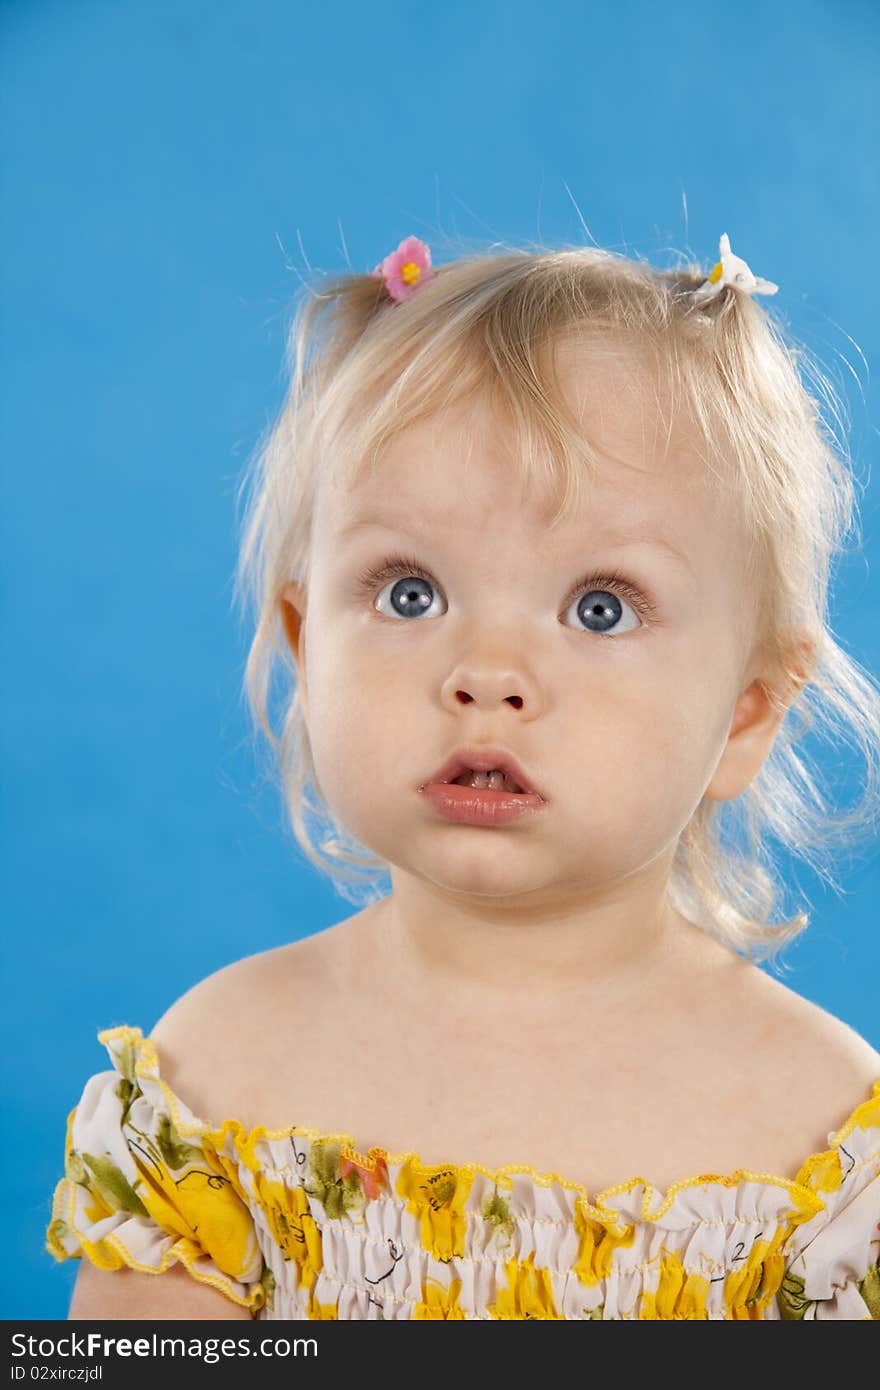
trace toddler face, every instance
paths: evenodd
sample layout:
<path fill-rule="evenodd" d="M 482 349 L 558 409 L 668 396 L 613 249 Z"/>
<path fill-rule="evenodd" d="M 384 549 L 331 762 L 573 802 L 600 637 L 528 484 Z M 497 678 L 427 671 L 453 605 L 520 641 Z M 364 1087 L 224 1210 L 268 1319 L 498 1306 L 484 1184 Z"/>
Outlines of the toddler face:
<path fill-rule="evenodd" d="M 367 846 L 400 870 L 454 893 L 552 903 L 611 888 L 669 850 L 710 785 L 727 741 L 737 697 L 748 682 L 760 608 L 744 579 L 746 540 L 734 508 L 711 492 L 684 426 L 666 440 L 648 389 L 630 372 L 572 345 L 560 351 L 560 377 L 570 404 L 603 452 L 599 476 L 585 481 L 577 514 L 548 532 L 556 498 L 527 492 L 508 454 L 514 444 L 485 403 L 463 405 L 397 435 L 376 466 L 352 485 L 343 473 L 322 480 L 315 522 L 312 570 L 307 595 L 291 585 L 285 595 L 306 617 L 296 642 L 311 745 L 320 787 L 337 817 Z M 546 799 L 541 809 L 500 827 L 453 823 L 441 817 L 418 789 L 460 746 L 487 743 L 509 749 Z M 362 576 L 370 569 L 386 573 L 368 585 Z M 395 571 L 385 565 L 397 555 L 407 561 Z"/>

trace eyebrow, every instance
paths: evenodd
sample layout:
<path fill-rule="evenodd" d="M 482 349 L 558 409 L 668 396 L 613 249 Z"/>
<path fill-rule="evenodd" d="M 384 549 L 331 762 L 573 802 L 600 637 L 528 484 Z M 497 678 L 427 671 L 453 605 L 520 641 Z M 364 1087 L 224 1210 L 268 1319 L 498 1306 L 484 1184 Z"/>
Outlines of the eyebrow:
<path fill-rule="evenodd" d="M 628 533 L 617 530 L 607 530 L 598 534 L 596 544 L 609 544 L 624 548 L 635 546 L 662 550 L 683 566 L 696 578 L 694 569 L 687 555 L 664 536 L 647 530 L 638 529 Z M 411 518 L 393 516 L 389 514 L 381 518 L 370 516 L 350 520 L 338 533 L 340 539 L 362 529 L 375 528 L 397 531 L 427 538 L 436 536 L 436 527 L 423 528 Z"/>

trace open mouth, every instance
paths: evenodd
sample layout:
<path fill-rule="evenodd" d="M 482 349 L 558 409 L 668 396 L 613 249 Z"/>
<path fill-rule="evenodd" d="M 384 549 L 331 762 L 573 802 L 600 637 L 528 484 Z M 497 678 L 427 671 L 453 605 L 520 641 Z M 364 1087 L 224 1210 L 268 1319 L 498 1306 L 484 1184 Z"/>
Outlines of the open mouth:
<path fill-rule="evenodd" d="M 530 771 L 522 766 L 510 751 L 502 747 L 492 748 L 475 744 L 457 750 L 421 784 L 420 791 L 429 786 L 457 786 L 485 793 L 487 800 L 504 795 L 543 802 L 546 798 L 533 784 Z"/>
<path fill-rule="evenodd" d="M 454 784 L 482 789 L 487 789 L 518 794 L 522 794 L 524 789 L 514 780 L 501 770 L 482 771 L 466 770 L 451 780 Z"/>

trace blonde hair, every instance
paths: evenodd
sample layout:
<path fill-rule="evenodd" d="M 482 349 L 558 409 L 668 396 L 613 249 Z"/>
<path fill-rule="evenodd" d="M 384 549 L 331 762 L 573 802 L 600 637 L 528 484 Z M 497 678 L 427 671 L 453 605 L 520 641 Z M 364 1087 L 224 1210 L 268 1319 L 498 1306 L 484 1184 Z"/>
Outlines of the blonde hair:
<path fill-rule="evenodd" d="M 243 683 L 255 735 L 264 732 L 296 839 L 307 858 L 354 904 L 378 899 L 377 880 L 390 866 L 353 838 L 325 803 L 315 775 L 295 666 L 280 620 L 280 593 L 292 578 L 308 584 L 313 512 L 324 459 L 346 457 L 357 466 L 376 457 L 392 435 L 453 401 L 486 391 L 517 432 L 519 466 L 557 486 L 561 501 L 553 525 L 569 512 L 597 455 L 583 427 L 569 414 L 554 372 L 553 347 L 574 334 L 604 345 L 644 348 L 666 389 L 656 408 L 684 409 L 695 426 L 708 476 L 740 502 L 752 542 L 749 573 L 761 583 L 768 649 L 792 685 L 777 709 L 787 709 L 768 759 L 745 791 L 726 803 L 704 797 L 680 836 L 669 875 L 672 906 L 734 950 L 757 961 L 772 958 L 808 925 L 808 915 L 770 923 L 782 889 L 767 842 L 768 832 L 839 891 L 831 866 L 859 831 L 873 832 L 879 806 L 880 688 L 832 636 L 827 617 L 830 562 L 853 525 L 855 506 L 851 460 L 821 412 L 823 399 L 835 424 L 842 418 L 838 398 L 821 370 L 752 297 L 729 287 L 699 304 L 688 295 L 709 273 L 692 262 L 664 271 L 597 248 L 491 250 L 441 264 L 404 303 L 391 303 L 381 281 L 366 274 L 328 275 L 300 295 L 289 330 L 286 360 L 289 386 L 283 407 L 245 467 L 237 500 L 248 490 L 234 592 L 242 609 L 252 603 L 255 626 Z M 848 810 L 830 806 L 795 744 L 811 727 L 823 733 L 833 725 L 861 748 L 868 769 L 863 798 Z M 809 680 L 791 662 L 786 633 L 807 633 L 814 645 Z M 284 675 L 279 735 L 273 730 L 269 693 L 277 657 Z"/>

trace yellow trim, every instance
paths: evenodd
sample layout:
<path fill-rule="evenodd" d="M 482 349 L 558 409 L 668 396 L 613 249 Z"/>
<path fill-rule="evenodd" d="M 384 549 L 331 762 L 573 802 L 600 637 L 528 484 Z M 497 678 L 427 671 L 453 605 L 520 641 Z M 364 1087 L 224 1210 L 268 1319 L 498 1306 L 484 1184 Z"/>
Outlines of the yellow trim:
<path fill-rule="evenodd" d="M 619 1213 L 604 1206 L 605 1200 L 644 1185 L 640 1220 L 654 1223 L 669 1210 L 677 1193 L 690 1187 L 714 1182 L 729 1187 L 748 1181 L 775 1186 L 790 1193 L 795 1200 L 792 1226 L 807 1221 L 826 1205 L 809 1181 L 815 1170 L 821 1170 L 855 1128 L 880 1128 L 880 1077 L 873 1084 L 871 1097 L 855 1107 L 839 1130 L 830 1136 L 831 1149 L 808 1155 L 794 1180 L 776 1174 L 740 1168 L 729 1174 L 708 1173 L 687 1177 L 672 1183 L 655 1212 L 648 1209 L 659 1194 L 651 1182 L 640 1175 L 600 1191 L 592 1201 L 588 1187 L 554 1172 L 542 1172 L 526 1164 L 507 1164 L 495 1170 L 477 1162 L 449 1163 L 460 1171 L 483 1174 L 497 1184 L 511 1189 L 513 1175 L 526 1174 L 538 1187 L 557 1185 L 580 1194 L 584 1213 L 607 1224 L 620 1225 Z M 367 1156 L 357 1152 L 355 1136 L 349 1133 L 329 1133 L 309 1126 L 293 1124 L 285 1128 L 273 1130 L 259 1124 L 247 1132 L 241 1122 L 230 1118 L 217 1127 L 195 1117 L 191 1125 L 182 1118 L 177 1098 L 159 1074 L 158 1052 L 152 1038 L 144 1037 L 140 1028 L 124 1025 L 98 1032 L 98 1041 L 109 1048 L 112 1061 L 116 1061 L 109 1044 L 119 1039 L 133 1046 L 135 1053 L 135 1074 L 140 1079 L 149 1079 L 158 1084 L 179 1132 L 204 1138 L 219 1148 L 229 1131 L 236 1147 L 254 1155 L 254 1145 L 261 1140 L 287 1140 L 293 1133 L 314 1142 L 341 1142 L 368 1168 L 379 1158 L 387 1164 L 408 1163 L 420 1171 L 429 1172 L 446 1165 L 425 1163 L 415 1150 L 393 1154 L 375 1145 Z"/>

